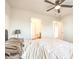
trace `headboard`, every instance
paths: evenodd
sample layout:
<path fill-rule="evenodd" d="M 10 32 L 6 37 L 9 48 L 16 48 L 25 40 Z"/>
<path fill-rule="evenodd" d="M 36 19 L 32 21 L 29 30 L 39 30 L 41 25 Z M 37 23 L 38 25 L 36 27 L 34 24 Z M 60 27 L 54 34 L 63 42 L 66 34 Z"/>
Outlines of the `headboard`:
<path fill-rule="evenodd" d="M 5 29 L 5 41 L 9 40 L 8 39 L 8 31 L 9 30 Z"/>

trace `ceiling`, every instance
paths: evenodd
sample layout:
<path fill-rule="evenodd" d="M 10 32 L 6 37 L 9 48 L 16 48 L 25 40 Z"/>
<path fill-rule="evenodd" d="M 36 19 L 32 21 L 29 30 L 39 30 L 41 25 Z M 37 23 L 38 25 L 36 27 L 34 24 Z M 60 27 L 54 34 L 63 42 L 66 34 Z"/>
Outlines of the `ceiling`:
<path fill-rule="evenodd" d="M 58 15 L 57 10 L 54 9 L 48 12 L 45 11 L 53 6 L 52 5 L 44 2 L 44 0 L 7 0 L 8 2 L 11 6 L 11 7 L 18 8 L 19 8 L 32 11 L 38 13 L 40 13 L 51 16 L 62 16 L 67 15 L 71 13 L 72 13 L 73 9 L 74 8 L 66 8 L 62 7 L 64 8 L 61 7 L 60 11 L 61 9 L 61 13 L 59 14 Z M 65 0 L 63 3 L 63 4 L 72 5 L 73 5 L 73 0 Z M 51 0 L 49 1 L 55 2 L 55 0 Z"/>

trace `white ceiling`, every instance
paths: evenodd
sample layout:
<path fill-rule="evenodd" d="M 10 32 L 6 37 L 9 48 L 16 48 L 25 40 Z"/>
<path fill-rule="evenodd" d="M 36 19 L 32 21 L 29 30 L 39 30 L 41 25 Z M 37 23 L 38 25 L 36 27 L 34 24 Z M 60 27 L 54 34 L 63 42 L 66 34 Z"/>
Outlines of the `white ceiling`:
<path fill-rule="evenodd" d="M 44 0 L 7 0 L 11 6 L 11 7 L 18 8 L 19 8 L 32 11 L 35 12 L 44 14 L 52 16 L 57 16 L 61 15 L 62 16 L 72 13 L 72 8 L 63 8 L 65 7 L 61 8 L 61 13 L 59 15 L 55 9 L 54 9 L 48 12 L 45 11 L 53 6 L 52 5 L 44 2 Z M 64 4 L 73 5 L 73 0 L 66 0 L 62 3 Z M 49 0 L 53 2 L 56 0 Z"/>

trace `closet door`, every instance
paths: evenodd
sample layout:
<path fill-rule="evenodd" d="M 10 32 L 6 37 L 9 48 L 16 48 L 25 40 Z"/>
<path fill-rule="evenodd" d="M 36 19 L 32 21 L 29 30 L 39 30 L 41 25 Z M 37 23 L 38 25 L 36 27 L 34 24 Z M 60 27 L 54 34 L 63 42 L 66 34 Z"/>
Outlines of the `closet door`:
<path fill-rule="evenodd" d="M 57 21 L 53 21 L 53 28 L 54 38 L 57 39 L 63 39 L 63 26 L 62 22 Z"/>

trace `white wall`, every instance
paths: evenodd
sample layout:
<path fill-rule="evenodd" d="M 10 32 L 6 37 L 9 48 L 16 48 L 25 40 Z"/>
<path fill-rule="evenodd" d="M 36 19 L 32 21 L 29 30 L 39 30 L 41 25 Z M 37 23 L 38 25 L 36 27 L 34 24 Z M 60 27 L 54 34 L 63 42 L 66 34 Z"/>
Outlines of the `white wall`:
<path fill-rule="evenodd" d="M 61 19 L 63 23 L 64 27 L 64 40 L 71 42 L 73 42 L 73 14 L 69 14 L 69 15 L 62 17 Z"/>
<path fill-rule="evenodd" d="M 11 11 L 11 8 L 7 1 L 5 3 L 5 29 L 7 29 L 9 34 L 10 31 L 10 19 L 11 13 L 10 15 Z"/>
<path fill-rule="evenodd" d="M 12 8 L 11 17 L 10 31 L 10 36 L 14 35 L 11 33 L 14 32 L 15 29 L 20 29 L 21 31 L 21 36 L 19 37 L 23 37 L 25 39 L 31 39 L 31 18 L 34 17 L 40 19 L 42 22 L 42 36 L 50 38 L 53 38 L 53 30 L 52 32 L 53 28 L 52 25 L 53 27 L 52 22 L 53 20 L 57 20 L 56 19 L 55 17 L 51 17 L 47 16 L 37 13 L 35 13 L 28 11 L 20 9 Z"/>

